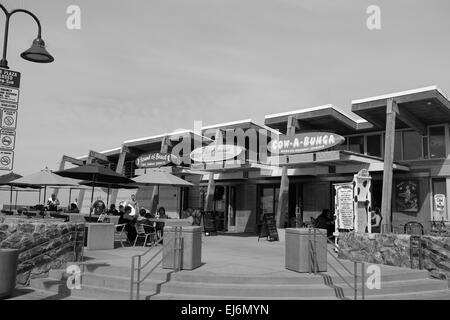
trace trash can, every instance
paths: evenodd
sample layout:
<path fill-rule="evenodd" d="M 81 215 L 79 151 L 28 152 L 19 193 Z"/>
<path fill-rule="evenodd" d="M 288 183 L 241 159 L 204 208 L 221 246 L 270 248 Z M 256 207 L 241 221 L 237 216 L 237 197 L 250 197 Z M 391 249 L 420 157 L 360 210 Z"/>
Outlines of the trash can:
<path fill-rule="evenodd" d="M 13 249 L 0 249 L 0 299 L 8 297 L 12 294 L 14 289 L 16 285 L 16 275 L 17 271 L 19 250 Z"/>
<path fill-rule="evenodd" d="M 181 269 L 188 270 L 192 270 L 200 266 L 201 264 L 202 236 L 201 227 L 197 226 L 181 226 L 181 265 Z M 175 239 L 175 227 L 171 226 L 164 227 L 163 257 L 162 267 L 166 269 L 174 269 L 176 260 L 175 259 L 174 251 Z"/>
<path fill-rule="evenodd" d="M 303 273 L 312 271 L 310 263 L 312 263 L 310 255 L 310 246 L 309 241 L 311 240 L 312 247 L 315 248 L 316 253 L 317 269 L 318 272 L 327 272 L 327 231 L 323 229 L 316 229 L 316 235 L 314 236 L 314 229 L 302 228 L 286 228 L 285 245 L 285 268 L 294 271 Z M 314 239 L 315 237 L 315 246 L 314 243 Z"/>

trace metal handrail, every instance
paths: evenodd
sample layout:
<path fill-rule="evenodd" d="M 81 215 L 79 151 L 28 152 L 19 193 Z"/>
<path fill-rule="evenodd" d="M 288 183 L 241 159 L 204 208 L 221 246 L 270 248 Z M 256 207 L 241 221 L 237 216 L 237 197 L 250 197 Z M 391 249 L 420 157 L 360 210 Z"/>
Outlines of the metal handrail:
<path fill-rule="evenodd" d="M 148 261 L 142 264 L 142 257 L 146 256 L 154 247 L 162 242 L 166 245 L 170 243 L 174 242 L 174 271 L 176 272 L 181 270 L 181 265 L 182 247 L 183 239 L 181 238 L 182 232 L 182 226 L 174 226 L 172 230 L 175 232 L 175 236 L 167 242 L 167 239 L 161 238 L 157 241 L 151 244 L 150 248 L 145 251 L 144 253 L 132 256 L 131 259 L 131 270 L 130 293 L 130 300 L 133 300 L 134 294 L 134 288 L 136 284 L 136 299 L 139 300 L 140 298 L 140 286 L 162 262 L 164 258 L 164 256 L 157 262 L 155 266 L 142 277 L 141 278 L 141 273 L 143 269 L 149 265 L 161 252 L 164 248 L 164 246 L 162 247 L 152 255 Z M 135 274 L 137 271 L 137 280 L 135 280 Z M 136 264 L 136 258 L 137 260 L 137 267 Z"/>
<path fill-rule="evenodd" d="M 348 272 L 354 279 L 354 283 L 355 284 L 351 285 L 340 272 L 327 261 L 327 265 L 331 267 L 335 272 L 348 287 L 354 291 L 354 300 L 357 300 L 358 295 L 357 282 L 358 273 L 357 270 L 357 264 L 361 262 L 361 297 L 363 301 L 365 298 L 365 294 L 364 285 L 365 279 L 364 275 L 365 269 L 364 262 L 358 261 L 353 260 L 354 266 L 354 272 L 350 271 L 329 249 L 327 245 L 324 246 L 326 247 L 322 246 L 344 270 Z M 317 253 L 316 228 L 312 227 L 308 228 L 309 257 L 309 261 L 310 271 L 313 270 L 314 274 L 317 274 Z M 338 246 L 327 238 L 327 243 L 331 243 L 336 250 L 340 250 Z M 313 243 L 311 237 L 311 230 L 313 230 Z"/>

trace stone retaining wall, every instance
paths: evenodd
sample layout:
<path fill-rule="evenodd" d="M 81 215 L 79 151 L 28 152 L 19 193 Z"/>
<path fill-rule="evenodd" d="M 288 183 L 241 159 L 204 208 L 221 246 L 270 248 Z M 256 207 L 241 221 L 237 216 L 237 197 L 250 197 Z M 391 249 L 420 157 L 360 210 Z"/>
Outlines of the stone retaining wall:
<path fill-rule="evenodd" d="M 83 245 L 84 223 L 63 222 L 59 221 L 40 219 L 25 219 L 10 217 L 0 217 L 0 249 L 4 248 L 19 249 L 19 261 L 17 275 L 17 283 L 23 285 L 28 285 L 31 278 L 49 275 L 47 274 L 50 269 L 64 268 L 67 261 L 76 261 L 80 256 L 83 249 Z"/>
<path fill-rule="evenodd" d="M 415 269 L 419 268 L 419 241 L 414 245 L 410 235 L 398 234 L 362 234 L 350 232 L 339 235 L 339 258 L 351 260 L 362 261 L 370 263 L 381 264 Z M 450 237 L 438 237 L 426 235 L 419 237 L 422 249 L 422 264 L 424 268 L 429 271 L 431 276 L 440 279 L 450 279 Z"/>

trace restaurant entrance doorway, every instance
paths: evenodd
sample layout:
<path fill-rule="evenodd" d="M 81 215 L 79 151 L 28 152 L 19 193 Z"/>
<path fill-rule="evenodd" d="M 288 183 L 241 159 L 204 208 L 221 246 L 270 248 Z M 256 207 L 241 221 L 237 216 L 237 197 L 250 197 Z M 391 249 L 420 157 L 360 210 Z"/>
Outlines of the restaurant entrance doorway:
<path fill-rule="evenodd" d="M 215 190 L 213 208 L 216 218 L 217 231 L 227 232 L 229 231 L 231 232 L 235 230 L 236 224 L 236 204 L 235 206 L 236 198 L 236 187 L 234 186 L 222 185 L 224 186 L 216 186 Z"/>

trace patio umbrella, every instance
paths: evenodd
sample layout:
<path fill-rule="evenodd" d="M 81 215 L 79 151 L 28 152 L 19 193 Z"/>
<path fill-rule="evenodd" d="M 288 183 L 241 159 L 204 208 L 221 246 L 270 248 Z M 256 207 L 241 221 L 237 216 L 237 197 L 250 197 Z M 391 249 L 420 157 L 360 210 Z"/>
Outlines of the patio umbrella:
<path fill-rule="evenodd" d="M 73 179 L 65 178 L 55 174 L 51 171 L 47 169 L 42 170 L 38 172 L 12 181 L 10 183 L 15 186 L 27 187 L 32 186 L 40 186 L 38 187 L 44 186 L 44 202 L 46 198 L 46 190 L 47 186 L 79 186 L 78 181 Z"/>
<path fill-rule="evenodd" d="M 92 182 L 91 204 L 93 203 L 94 189 L 99 183 L 122 184 L 126 184 L 133 183 L 133 181 L 122 175 L 108 168 L 101 166 L 93 164 L 89 164 L 56 172 L 55 174 L 65 177 L 83 180 L 87 180 Z"/>
<path fill-rule="evenodd" d="M 22 177 L 22 176 L 13 172 L 10 172 L 10 173 L 0 176 L 0 186 L 5 185 L 9 186 L 10 196 L 10 210 L 12 210 L 12 206 L 13 188 L 15 185 L 12 181 L 16 180 Z M 40 187 L 36 187 L 31 185 L 23 185 L 20 187 L 25 188 L 40 189 Z M 24 190 L 20 190 L 16 189 L 16 206 L 17 204 L 17 195 L 18 191 L 26 191 Z"/>
<path fill-rule="evenodd" d="M 157 186 L 156 193 L 157 198 L 156 205 L 159 201 L 159 189 L 160 185 L 170 186 L 177 187 L 192 187 L 193 184 L 170 173 L 162 171 L 151 171 L 144 174 L 133 179 L 137 184 L 145 186 Z M 152 205 L 152 212 L 154 211 L 153 204 Z"/>
<path fill-rule="evenodd" d="M 107 206 L 109 206 L 109 201 L 110 189 L 135 189 L 139 188 L 139 186 L 135 184 L 121 184 L 103 183 L 97 182 L 94 186 L 105 188 L 107 189 Z M 81 181 L 80 184 L 82 185 L 89 186 L 93 186 L 93 182 L 91 181 Z"/>

